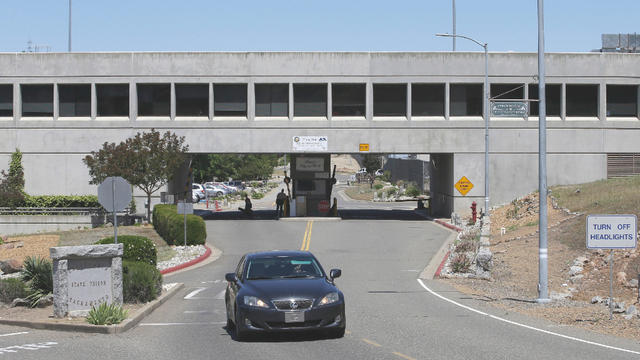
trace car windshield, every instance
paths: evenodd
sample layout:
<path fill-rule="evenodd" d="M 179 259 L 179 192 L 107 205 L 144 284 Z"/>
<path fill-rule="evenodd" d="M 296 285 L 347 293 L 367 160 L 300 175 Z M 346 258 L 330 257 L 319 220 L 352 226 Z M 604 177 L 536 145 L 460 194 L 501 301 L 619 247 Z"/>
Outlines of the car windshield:
<path fill-rule="evenodd" d="M 247 280 L 273 279 L 290 278 L 311 278 L 322 277 L 322 271 L 319 265 L 314 258 L 306 256 L 285 256 L 281 257 L 270 257 L 254 258 L 250 260 L 247 269 Z"/>

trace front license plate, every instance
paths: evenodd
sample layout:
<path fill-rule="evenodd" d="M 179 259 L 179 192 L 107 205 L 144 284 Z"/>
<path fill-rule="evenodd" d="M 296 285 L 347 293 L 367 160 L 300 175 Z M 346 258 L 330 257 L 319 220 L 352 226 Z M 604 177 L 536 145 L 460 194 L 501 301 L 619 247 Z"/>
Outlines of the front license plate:
<path fill-rule="evenodd" d="M 304 312 L 285 312 L 285 323 L 293 323 L 304 322 Z"/>

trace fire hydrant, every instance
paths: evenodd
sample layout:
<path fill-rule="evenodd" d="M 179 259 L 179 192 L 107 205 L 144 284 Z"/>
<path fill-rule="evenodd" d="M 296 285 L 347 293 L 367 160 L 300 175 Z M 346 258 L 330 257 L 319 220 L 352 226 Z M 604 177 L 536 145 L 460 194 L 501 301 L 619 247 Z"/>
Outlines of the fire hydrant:
<path fill-rule="evenodd" d="M 472 213 L 472 223 L 475 224 L 477 219 L 477 213 L 476 206 L 477 208 L 477 204 L 474 200 L 474 202 L 472 202 L 471 207 L 470 206 Z"/>

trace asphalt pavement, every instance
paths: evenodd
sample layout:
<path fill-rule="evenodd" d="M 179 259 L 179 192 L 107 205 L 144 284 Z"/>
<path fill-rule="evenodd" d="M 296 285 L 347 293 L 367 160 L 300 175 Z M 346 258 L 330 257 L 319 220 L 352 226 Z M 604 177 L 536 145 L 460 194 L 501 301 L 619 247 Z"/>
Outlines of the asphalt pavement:
<path fill-rule="evenodd" d="M 603 358 L 614 359 L 639 358 L 640 347 L 636 342 L 554 325 L 515 314 L 507 314 L 473 297 L 458 293 L 440 281 L 425 281 L 424 286 L 416 279 L 451 232 L 436 224 L 409 216 L 382 221 L 368 219 L 333 221 L 303 220 L 293 221 L 228 219 L 223 221 L 207 221 L 208 242 L 224 252 L 218 260 L 200 267 L 165 277 L 165 282 L 185 282 L 184 289 L 141 322 L 139 326 L 123 334 L 107 335 L 58 332 L 0 326 L 0 355 L 7 358 L 38 359 L 291 359 L 579 359 Z M 247 342 L 236 342 L 225 329 L 224 274 L 233 271 L 242 255 L 249 251 L 301 249 L 306 234 L 309 239 L 309 248 L 318 258 L 325 269 L 342 268 L 343 274 L 336 282 L 346 296 L 347 333 L 343 339 L 328 339 L 317 334 L 305 335 L 290 334 L 257 337 Z M 556 335 L 556 333 L 593 342 L 587 343 Z M 637 355 L 601 345 L 637 351 Z M 481 312 L 475 312 L 461 306 L 468 306 Z"/>

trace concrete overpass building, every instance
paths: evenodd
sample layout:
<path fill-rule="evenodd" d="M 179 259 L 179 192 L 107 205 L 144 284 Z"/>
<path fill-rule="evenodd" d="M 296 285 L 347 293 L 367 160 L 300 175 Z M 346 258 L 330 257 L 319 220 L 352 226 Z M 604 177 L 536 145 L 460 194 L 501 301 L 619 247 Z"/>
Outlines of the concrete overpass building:
<path fill-rule="evenodd" d="M 95 194 L 97 189 L 89 183 L 88 170 L 80 159 L 106 142 L 117 142 L 146 129 L 170 130 L 185 137 L 193 153 L 295 153 L 293 139 L 302 136 L 326 136 L 326 149 L 316 150 L 323 153 L 359 153 L 359 143 L 369 144 L 371 153 L 414 153 L 431 155 L 433 207 L 444 216 L 453 211 L 466 212 L 471 201 L 484 202 L 483 54 L 470 52 L 400 53 L 317 53 L 289 52 L 193 53 L 4 53 L 0 54 L 0 164 L 7 164 L 15 148 L 22 150 L 28 194 Z M 588 182 L 613 176 L 640 172 L 640 116 L 639 112 L 640 58 L 637 54 L 601 53 L 547 53 L 548 181 L 550 185 Z M 529 117 L 490 119 L 490 198 L 493 206 L 537 189 L 537 103 L 532 102 Z M 537 56 L 532 53 L 491 53 L 489 57 L 490 95 L 513 99 L 537 99 Z M 464 175 L 475 185 L 465 197 L 457 192 L 453 184 Z"/>

